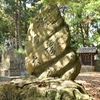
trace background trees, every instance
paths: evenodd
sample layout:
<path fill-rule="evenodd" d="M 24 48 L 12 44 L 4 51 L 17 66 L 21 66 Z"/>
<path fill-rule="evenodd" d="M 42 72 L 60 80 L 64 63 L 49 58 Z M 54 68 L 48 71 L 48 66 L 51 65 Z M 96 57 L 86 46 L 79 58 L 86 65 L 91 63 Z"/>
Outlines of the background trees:
<path fill-rule="evenodd" d="M 100 35 L 100 31 L 99 33 L 100 27 L 100 15 L 99 11 L 100 9 L 99 5 L 100 7 L 100 2 L 99 0 L 95 1 L 95 2 L 91 0 L 91 3 L 90 1 L 78 2 L 71 3 L 67 4 L 69 5 L 69 7 L 66 12 L 65 17 L 65 19 L 69 24 L 71 28 L 72 38 L 72 42 L 75 43 L 73 42 L 78 42 L 77 47 L 82 46 L 96 46 L 100 44 L 95 44 L 93 41 L 93 35 L 95 38 L 95 35 L 99 34 L 97 35 Z M 77 35 L 76 40 L 74 37 L 73 39 L 73 34 L 74 36 Z M 97 34 L 95 34 L 96 32 Z"/>
<path fill-rule="evenodd" d="M 42 0 L 44 3 L 57 3 L 62 10 L 60 11 L 62 11 L 62 15 L 64 18 L 66 22 L 70 26 L 71 36 L 71 46 L 75 48 L 76 50 L 80 47 L 95 46 L 97 47 L 99 52 L 100 52 L 100 0 L 61 0 L 63 1 L 57 0 L 51 0 L 48 2 L 48 0 Z"/>
<path fill-rule="evenodd" d="M 1 12 L 2 14 L 0 18 L 3 20 L 0 20 L 2 24 L 1 25 L 1 33 L 0 35 L 3 35 L 4 38 L 10 34 L 11 35 L 14 37 L 15 47 L 17 49 L 23 49 L 23 47 L 25 43 L 25 35 L 26 37 L 28 27 L 30 22 L 39 8 L 42 6 L 39 4 L 37 5 L 36 3 L 40 0 L 1 0 L 1 4 L 0 7 L 2 8 L 2 12 Z M 31 7 L 26 7 L 29 5 Z M 4 24 L 5 22 L 5 26 Z"/>
<path fill-rule="evenodd" d="M 59 7 L 61 11 L 62 15 L 67 23 L 69 24 L 71 33 L 71 46 L 75 48 L 77 51 L 77 48 L 85 46 L 97 46 L 98 49 L 100 49 L 100 0 L 64 0 L 1 0 L 0 7 L 0 42 L 2 42 L 5 37 L 10 34 L 11 35 L 14 37 L 15 41 L 15 48 L 18 49 L 22 49 L 25 43 L 25 37 L 27 33 L 28 26 L 32 19 L 38 11 L 42 6 L 44 4 L 58 4 Z M 41 1 L 43 2 L 41 3 L 40 1 Z"/>
<path fill-rule="evenodd" d="M 64 16 L 66 21 L 70 26 L 71 35 L 72 39 L 71 37 L 71 43 L 73 47 L 77 50 L 77 48 L 82 47 L 86 47 L 95 46 L 97 47 L 99 52 L 100 52 L 100 2 L 99 0 L 93 1 L 95 0 L 85 0 L 87 1 L 76 2 L 72 2 L 68 3 L 68 7 Z M 100 54 L 97 55 L 100 56 Z"/>

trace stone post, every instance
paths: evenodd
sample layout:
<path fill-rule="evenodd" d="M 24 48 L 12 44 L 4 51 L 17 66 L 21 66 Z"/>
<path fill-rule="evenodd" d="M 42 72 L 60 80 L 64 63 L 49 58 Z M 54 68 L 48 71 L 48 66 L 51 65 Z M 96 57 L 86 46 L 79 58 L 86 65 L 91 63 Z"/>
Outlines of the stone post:
<path fill-rule="evenodd" d="M 2 51 L 2 62 L 0 68 L 0 72 L 1 70 L 0 75 L 3 76 L 15 76 L 20 75 L 20 70 L 17 64 L 16 63 L 15 53 L 13 45 L 13 39 L 10 35 L 9 37 L 5 39 L 4 43 L 4 47 Z"/>

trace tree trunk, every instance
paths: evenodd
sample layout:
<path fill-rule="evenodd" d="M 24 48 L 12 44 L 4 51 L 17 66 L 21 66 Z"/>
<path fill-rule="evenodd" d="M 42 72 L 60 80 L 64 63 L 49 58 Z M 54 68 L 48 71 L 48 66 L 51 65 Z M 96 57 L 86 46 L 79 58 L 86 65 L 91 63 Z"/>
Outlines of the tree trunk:
<path fill-rule="evenodd" d="M 80 27 L 82 38 L 82 40 L 83 44 L 82 42 L 84 48 L 85 46 L 85 42 L 83 29 L 81 24 L 80 23 Z"/>
<path fill-rule="evenodd" d="M 24 29 L 26 34 L 27 34 L 27 29 L 28 31 L 27 25 L 27 21 L 25 19 L 25 25 Z M 27 0 L 23 1 L 24 11 L 25 9 L 25 16 L 26 14 L 26 1 Z"/>
<path fill-rule="evenodd" d="M 16 9 L 15 15 L 15 19 L 14 17 L 15 23 L 15 48 L 18 49 L 18 24 L 17 26 L 18 14 Z"/>
<path fill-rule="evenodd" d="M 22 42 L 21 29 L 21 0 L 19 0 L 17 1 L 18 5 L 18 18 L 17 22 L 18 28 L 18 43 L 19 49 L 23 49 L 22 46 Z"/>

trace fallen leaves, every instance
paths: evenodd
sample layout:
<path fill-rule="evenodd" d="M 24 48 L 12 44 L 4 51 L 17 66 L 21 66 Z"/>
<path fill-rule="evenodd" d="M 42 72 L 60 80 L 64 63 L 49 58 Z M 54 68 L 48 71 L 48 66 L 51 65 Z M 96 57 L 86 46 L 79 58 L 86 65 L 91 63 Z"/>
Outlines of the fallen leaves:
<path fill-rule="evenodd" d="M 93 99 L 91 100 L 100 100 L 100 72 L 83 72 L 85 73 L 80 73 L 76 79 L 75 81 L 83 85 L 91 98 Z"/>

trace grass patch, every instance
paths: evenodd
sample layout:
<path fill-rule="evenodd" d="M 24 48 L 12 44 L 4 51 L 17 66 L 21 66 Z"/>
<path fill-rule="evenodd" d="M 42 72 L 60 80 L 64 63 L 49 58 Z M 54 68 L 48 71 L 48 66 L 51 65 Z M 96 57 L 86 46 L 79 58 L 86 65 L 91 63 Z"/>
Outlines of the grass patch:
<path fill-rule="evenodd" d="M 19 50 L 15 49 L 15 52 L 20 55 L 24 55 L 25 53 L 26 52 L 22 49 L 17 49 Z"/>
<path fill-rule="evenodd" d="M 7 85 L 3 86 L 2 90 L 0 92 L 0 100 L 21 100 L 20 91 L 16 89 L 16 87 L 12 85 Z"/>

